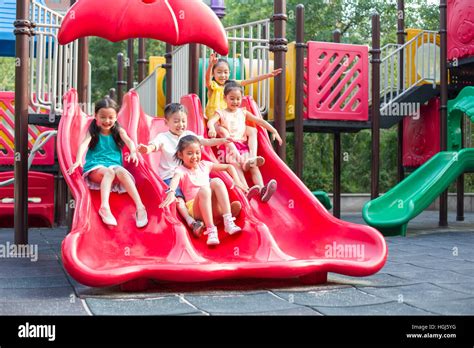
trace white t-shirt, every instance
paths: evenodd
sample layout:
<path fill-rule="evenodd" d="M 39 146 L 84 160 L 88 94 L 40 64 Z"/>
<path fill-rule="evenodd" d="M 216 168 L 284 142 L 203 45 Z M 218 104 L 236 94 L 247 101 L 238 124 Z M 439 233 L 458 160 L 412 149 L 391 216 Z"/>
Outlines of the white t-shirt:
<path fill-rule="evenodd" d="M 193 131 L 185 130 L 181 136 L 177 136 L 169 131 L 159 134 L 149 143 L 154 145 L 158 150 L 162 144 L 164 145 L 161 149 L 160 161 L 158 167 L 158 173 L 160 177 L 164 180 L 168 179 L 173 177 L 175 170 L 180 164 L 174 157 L 177 147 L 179 140 L 183 137 L 188 135 L 192 135 L 196 136 L 201 140 L 203 136 L 197 136 Z"/>

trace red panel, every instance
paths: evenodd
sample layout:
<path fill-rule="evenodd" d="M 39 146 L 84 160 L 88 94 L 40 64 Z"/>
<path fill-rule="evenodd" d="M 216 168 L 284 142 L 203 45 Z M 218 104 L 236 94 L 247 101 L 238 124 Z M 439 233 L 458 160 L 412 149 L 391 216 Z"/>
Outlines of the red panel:
<path fill-rule="evenodd" d="M 450 60 L 464 58 L 474 55 L 474 2 L 471 0 L 449 0 L 448 3 L 448 52 L 448 59 Z"/>
<path fill-rule="evenodd" d="M 434 98 L 426 105 L 422 105 L 420 109 L 420 118 L 417 120 L 411 117 L 405 117 L 403 121 L 403 165 L 409 167 L 417 167 L 423 164 L 434 155 L 440 151 L 440 131 L 439 108 L 440 103 L 439 98 Z"/>
<path fill-rule="evenodd" d="M 307 85 L 307 117 L 311 119 L 334 120 L 368 121 L 368 46 L 329 43 L 325 42 L 308 42 Z"/>
<path fill-rule="evenodd" d="M 14 116 L 15 118 L 14 101 L 15 97 L 14 92 L 0 92 L 0 165 L 13 165 L 14 161 L 14 150 L 12 146 L 14 143 Z M 50 139 L 43 149 L 37 152 L 32 165 L 54 165 L 54 139 Z M 28 146 L 30 151 L 39 133 L 53 129 L 44 127 L 29 125 L 29 142 Z"/>
<path fill-rule="evenodd" d="M 28 219 L 30 227 L 51 227 L 54 222 L 54 175 L 32 171 L 28 173 L 28 198 L 40 199 L 39 203 L 28 202 Z M 2 203 L 2 199 L 10 199 L 14 197 L 14 185 L 0 187 L 0 227 L 13 227 L 14 203 Z M 0 172 L 0 182 L 10 179 L 14 177 L 14 172 Z"/>

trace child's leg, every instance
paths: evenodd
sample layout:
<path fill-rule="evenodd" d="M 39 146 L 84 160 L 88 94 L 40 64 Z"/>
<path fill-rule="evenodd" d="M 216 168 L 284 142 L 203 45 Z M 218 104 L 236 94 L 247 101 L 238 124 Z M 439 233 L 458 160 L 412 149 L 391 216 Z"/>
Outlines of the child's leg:
<path fill-rule="evenodd" d="M 240 164 L 238 163 L 232 163 L 232 164 L 236 170 L 240 180 L 245 186 L 247 190 L 249 189 L 245 176 L 245 175 Z"/>
<path fill-rule="evenodd" d="M 89 173 L 88 179 L 95 183 L 100 184 L 101 202 L 101 208 L 107 209 L 109 213 L 110 211 L 109 200 L 111 189 L 112 184 L 115 178 L 115 173 L 113 169 L 107 168 L 100 168 Z"/>
<path fill-rule="evenodd" d="M 227 233 L 232 234 L 241 231 L 240 227 L 236 226 L 234 222 L 235 218 L 232 217 L 231 211 L 231 207 L 227 189 L 224 183 L 221 179 L 213 179 L 210 184 L 211 189 L 214 197 L 215 196 L 217 202 L 213 202 L 213 207 L 215 214 L 223 215 L 222 216 L 224 223 L 224 229 Z"/>
<path fill-rule="evenodd" d="M 257 166 L 253 167 L 250 167 L 250 171 L 253 183 L 256 185 L 260 186 L 262 188 L 264 185 L 262 174 Z"/>
<path fill-rule="evenodd" d="M 250 155 L 249 156 L 250 158 L 254 158 L 257 156 L 258 146 L 258 140 L 257 135 L 258 137 L 258 132 L 256 128 L 250 126 L 246 126 L 246 134 L 248 138 L 248 143 Z"/>
<path fill-rule="evenodd" d="M 190 215 L 186 206 L 183 198 L 182 197 L 178 197 L 177 200 L 177 209 L 180 215 L 185 219 L 186 223 L 190 226 L 195 220 Z"/>
<path fill-rule="evenodd" d="M 120 167 L 115 167 L 114 170 L 117 178 L 130 196 L 134 202 L 137 208 L 137 210 L 145 209 L 145 208 L 144 204 L 143 204 L 135 184 L 129 174 L 124 169 Z"/>
<path fill-rule="evenodd" d="M 227 155 L 225 159 L 226 163 L 240 163 L 242 160 L 241 156 L 234 143 L 227 143 L 229 144 L 225 144 Z M 219 126 L 217 128 L 216 126 L 216 131 L 219 137 L 224 138 L 230 137 L 230 133 L 229 132 L 225 127 Z"/>
<path fill-rule="evenodd" d="M 208 228 L 214 226 L 213 220 L 212 201 L 212 193 L 210 187 L 201 187 L 199 191 L 194 200 L 193 207 L 194 217 L 197 219 L 202 219 Z"/>

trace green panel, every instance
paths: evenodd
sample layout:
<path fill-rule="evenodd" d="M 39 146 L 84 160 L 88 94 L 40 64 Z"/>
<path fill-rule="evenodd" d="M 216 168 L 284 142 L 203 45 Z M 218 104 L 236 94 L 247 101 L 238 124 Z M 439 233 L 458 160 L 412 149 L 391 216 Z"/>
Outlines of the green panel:
<path fill-rule="evenodd" d="M 463 114 L 466 114 L 474 122 L 474 87 L 465 87 L 458 95 L 456 98 L 448 101 L 448 145 L 447 149 L 450 151 L 459 151 L 462 147 L 462 141 L 461 122 Z"/>

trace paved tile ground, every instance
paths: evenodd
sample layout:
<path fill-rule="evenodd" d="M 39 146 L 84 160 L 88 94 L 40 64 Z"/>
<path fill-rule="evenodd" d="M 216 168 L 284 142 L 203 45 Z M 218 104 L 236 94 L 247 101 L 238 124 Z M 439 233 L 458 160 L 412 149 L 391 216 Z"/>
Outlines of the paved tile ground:
<path fill-rule="evenodd" d="M 28 242 L 38 245 L 38 259 L 35 263 L 28 259 L 0 259 L 0 315 L 316 315 L 474 315 L 474 214 L 466 214 L 465 222 L 456 222 L 453 214 L 449 215 L 450 227 L 441 228 L 437 226 L 438 212 L 424 212 L 408 225 L 408 237 L 388 237 L 389 256 L 385 267 L 378 273 L 369 277 L 358 278 L 329 273 L 327 285 L 307 286 L 292 280 L 286 281 L 240 280 L 213 282 L 198 284 L 156 283 L 154 287 L 146 292 L 132 293 L 121 292 L 118 287 L 96 289 L 79 284 L 64 272 L 60 258 L 61 241 L 67 233 L 67 229 L 31 229 Z M 0 229 L 0 244 L 12 243 L 14 232 L 10 229 Z M 343 219 L 363 224 L 360 214 L 347 214 Z"/>

